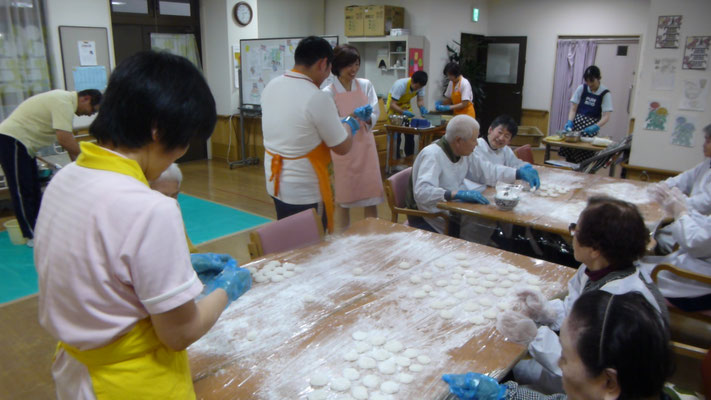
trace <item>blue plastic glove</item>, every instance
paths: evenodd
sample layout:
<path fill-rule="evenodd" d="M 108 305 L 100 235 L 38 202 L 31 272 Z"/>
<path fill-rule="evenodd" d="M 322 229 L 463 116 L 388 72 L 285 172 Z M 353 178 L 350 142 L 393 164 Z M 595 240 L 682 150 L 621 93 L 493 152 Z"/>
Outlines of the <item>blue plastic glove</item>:
<path fill-rule="evenodd" d="M 222 289 L 226 291 L 230 302 L 234 301 L 251 288 L 252 281 L 250 272 L 246 269 L 237 267 L 236 265 L 229 265 L 224 268 L 222 272 L 206 285 L 204 292 L 208 294 L 217 289 Z"/>
<path fill-rule="evenodd" d="M 409 118 L 411 118 L 415 117 L 415 114 L 408 110 L 403 110 L 402 114 Z"/>
<path fill-rule="evenodd" d="M 565 131 L 572 131 L 574 125 L 572 120 L 568 120 L 565 125 L 564 128 Z"/>
<path fill-rule="evenodd" d="M 503 400 L 506 395 L 506 386 L 500 384 L 494 379 L 486 375 L 470 372 L 466 374 L 444 374 L 442 378 L 450 387 L 450 392 L 455 395 L 461 400 Z"/>
<path fill-rule="evenodd" d="M 484 197 L 481 192 L 474 190 L 469 190 L 467 191 L 459 191 L 454 195 L 454 199 L 460 200 L 471 203 L 490 204 L 489 200 Z"/>
<path fill-rule="evenodd" d="M 600 129 L 598 125 L 594 124 L 585 128 L 583 131 L 584 133 L 590 136 L 593 136 L 598 133 Z"/>
<path fill-rule="evenodd" d="M 423 116 L 429 113 L 429 112 L 427 108 L 423 106 L 420 106 L 419 109 L 420 112 L 423 117 L 425 117 Z"/>
<path fill-rule="evenodd" d="M 529 164 L 527 164 L 522 167 L 516 170 L 516 179 L 520 179 L 525 181 L 529 184 L 531 188 L 535 187 L 536 189 L 540 188 L 540 180 L 538 172 Z"/>
<path fill-rule="evenodd" d="M 206 272 L 220 273 L 227 265 L 232 265 L 237 266 L 236 260 L 227 254 L 205 253 L 199 254 L 191 254 L 191 262 L 195 271 L 199 274 Z"/>
<path fill-rule="evenodd" d="M 348 124 L 351 130 L 351 134 L 354 135 L 358 132 L 360 128 L 360 124 L 359 123 L 356 119 L 349 116 L 350 117 L 343 118 L 340 122 Z"/>
<path fill-rule="evenodd" d="M 369 103 L 368 105 L 362 106 L 355 109 L 353 113 L 356 117 L 357 118 L 363 121 L 367 121 L 367 120 L 371 119 L 371 115 L 373 110 L 371 105 Z"/>
<path fill-rule="evenodd" d="M 441 104 L 436 104 L 436 110 L 442 112 L 450 111 L 452 107 L 451 105 L 444 105 L 440 103 Z"/>

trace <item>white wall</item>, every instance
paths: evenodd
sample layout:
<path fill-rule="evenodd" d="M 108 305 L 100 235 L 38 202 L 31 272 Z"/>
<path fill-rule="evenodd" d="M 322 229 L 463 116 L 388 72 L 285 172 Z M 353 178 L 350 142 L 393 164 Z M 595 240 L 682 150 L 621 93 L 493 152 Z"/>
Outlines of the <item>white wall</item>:
<path fill-rule="evenodd" d="M 259 21 L 258 32 L 259 38 L 291 37 L 296 36 L 323 35 L 324 31 L 324 17 L 325 11 L 324 4 L 325 0 L 258 0 L 259 10 Z"/>
<path fill-rule="evenodd" d="M 643 44 L 641 60 L 642 68 L 639 75 L 635 96 L 637 100 L 633 109 L 633 115 L 635 122 L 632 151 L 630 161 L 632 165 L 680 171 L 691 168 L 703 159 L 702 144 L 704 139 L 702 129 L 711 122 L 711 98 L 706 99 L 706 112 L 678 111 L 679 102 L 681 98 L 684 78 L 708 78 L 711 83 L 711 65 L 704 71 L 681 69 L 681 60 L 683 56 L 683 44 L 687 36 L 711 36 L 708 20 L 711 15 L 711 2 L 707 0 L 682 0 L 671 2 L 664 0 L 652 0 L 650 12 L 647 18 L 647 27 Z M 658 17 L 664 15 L 682 15 L 681 44 L 679 49 L 655 49 L 656 26 Z M 673 57 L 678 60 L 673 91 L 653 91 L 651 85 L 654 58 Z M 674 121 L 679 115 L 693 118 L 696 122 L 695 145 L 691 148 L 671 145 L 671 135 L 674 125 Z M 648 105 L 651 100 L 659 100 L 667 105 L 670 113 L 666 132 L 647 131 L 643 129 L 648 111 Z"/>
<path fill-rule="evenodd" d="M 447 61 L 447 55 L 446 44 L 453 46 L 452 41 L 459 42 L 461 33 L 486 34 L 488 22 L 486 17 L 487 11 L 487 4 L 485 0 L 441 0 L 437 1 L 427 0 L 372 0 L 359 2 L 351 0 L 327 0 L 325 4 L 326 11 L 325 34 L 336 34 L 341 35 L 341 43 L 347 42 L 347 37 L 343 36 L 344 30 L 344 15 L 345 7 L 351 5 L 385 5 L 400 6 L 405 8 L 405 28 L 410 29 L 410 34 L 425 37 L 424 56 L 428 61 L 429 68 L 428 72 L 429 80 L 426 90 L 426 103 L 430 108 L 434 108 L 434 101 L 442 96 L 443 90 L 441 84 L 443 76 L 442 71 Z M 474 7 L 480 8 L 480 22 L 476 23 L 472 22 L 472 11 Z"/>
<path fill-rule="evenodd" d="M 523 93 L 523 108 L 533 109 L 550 110 L 554 75 L 556 48 L 558 36 L 620 36 L 641 35 L 647 32 L 647 28 L 650 0 L 598 0 L 594 1 L 582 0 L 498 0 L 489 2 L 488 13 L 483 16 L 488 19 L 488 36 L 527 36 L 527 52 Z M 602 71 L 603 83 L 605 71 Z"/>

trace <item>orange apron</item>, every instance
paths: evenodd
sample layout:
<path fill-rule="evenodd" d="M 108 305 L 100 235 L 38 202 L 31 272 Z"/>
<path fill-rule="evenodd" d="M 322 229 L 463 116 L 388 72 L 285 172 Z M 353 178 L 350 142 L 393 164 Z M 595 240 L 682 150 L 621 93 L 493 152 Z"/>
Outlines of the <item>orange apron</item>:
<path fill-rule="evenodd" d="M 462 103 L 461 84 L 463 77 L 460 76 L 456 84 L 453 84 L 453 89 L 451 95 L 451 101 L 453 105 L 457 104 Z M 455 115 L 459 115 L 464 114 L 469 115 L 474 118 L 476 117 L 475 111 L 473 106 L 473 102 L 470 101 L 467 107 L 458 110 L 454 110 L 453 113 Z"/>
<path fill-rule="evenodd" d="M 410 110 L 411 106 L 411 99 L 418 94 L 419 90 L 415 91 L 411 91 L 411 87 L 412 79 L 410 78 L 407 83 L 405 92 L 398 100 L 394 100 L 391 93 L 389 93 L 386 104 L 386 109 L 389 115 L 393 115 L 398 113 L 390 107 L 392 102 L 395 101 L 398 105 L 403 111 Z"/>
<path fill-rule="evenodd" d="M 331 152 L 334 167 L 335 185 L 335 201 L 339 204 L 347 204 L 374 198 L 383 198 L 383 186 L 381 178 L 379 162 L 374 136 L 368 128 L 366 123 L 360 122 L 360 129 L 353 137 L 353 144 L 351 150 L 346 155 L 341 155 Z M 368 104 L 368 99 L 357 81 L 353 79 L 351 91 L 337 92 L 334 84 L 330 85 L 334 95 L 334 100 L 341 118 L 348 116 L 358 107 Z"/>
<path fill-rule="evenodd" d="M 272 156 L 271 167 L 271 174 L 269 181 L 274 181 L 274 196 L 277 197 L 279 193 L 279 188 L 280 178 L 284 160 L 294 160 L 307 158 L 314 170 L 318 180 L 320 193 L 323 201 L 327 219 L 327 228 L 329 233 L 333 233 L 334 223 L 334 203 L 333 190 L 331 186 L 331 177 L 332 171 L 330 167 L 332 166 L 331 151 L 323 141 L 318 146 L 305 155 L 298 157 L 285 157 L 270 151 L 265 148 L 265 151 Z"/>

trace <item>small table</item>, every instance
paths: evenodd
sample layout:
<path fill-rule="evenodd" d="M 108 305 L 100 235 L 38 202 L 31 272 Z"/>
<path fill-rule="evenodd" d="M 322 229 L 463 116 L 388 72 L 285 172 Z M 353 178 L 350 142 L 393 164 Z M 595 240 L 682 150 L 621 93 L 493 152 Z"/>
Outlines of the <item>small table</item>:
<path fill-rule="evenodd" d="M 550 154 L 551 146 L 555 146 L 559 148 L 571 148 L 575 149 L 592 151 L 597 152 L 605 149 L 605 147 L 595 146 L 590 143 L 582 142 L 567 142 L 564 140 L 555 140 L 550 136 L 546 136 L 542 141 L 546 145 L 544 158 L 544 162 L 550 159 Z"/>
<path fill-rule="evenodd" d="M 438 126 L 427 128 L 414 128 L 410 127 L 386 124 L 384 125 L 386 133 L 386 160 L 385 171 L 388 176 L 391 172 L 391 167 L 395 165 L 405 164 L 410 165 L 414 164 L 414 159 L 421 149 L 428 145 L 437 137 L 443 136 L 446 131 L 446 123 Z M 397 150 L 396 147 L 397 142 L 395 139 L 395 133 L 400 133 L 408 135 L 415 135 L 419 137 L 415 142 L 415 148 L 414 153 L 411 159 L 413 163 L 408 163 L 407 159 L 395 159 L 394 155 Z"/>

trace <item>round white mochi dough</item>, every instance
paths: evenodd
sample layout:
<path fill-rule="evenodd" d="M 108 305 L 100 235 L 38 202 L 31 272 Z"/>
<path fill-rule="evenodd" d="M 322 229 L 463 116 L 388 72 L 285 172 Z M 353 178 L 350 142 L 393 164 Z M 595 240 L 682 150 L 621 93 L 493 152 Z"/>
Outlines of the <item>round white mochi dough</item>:
<path fill-rule="evenodd" d="M 444 268 L 448 265 L 447 264 L 446 262 L 442 260 L 439 260 L 435 262 L 434 265 L 439 268 Z"/>
<path fill-rule="evenodd" d="M 374 346 L 379 346 L 383 345 L 386 341 L 386 337 L 384 335 L 376 334 L 371 336 L 369 339 L 370 344 Z"/>
<path fill-rule="evenodd" d="M 502 288 L 509 288 L 513 286 L 513 282 L 511 280 L 507 279 L 500 281 L 499 284 Z"/>
<path fill-rule="evenodd" d="M 420 364 L 411 364 L 408 368 L 410 371 L 415 372 L 420 372 L 422 371 L 424 367 Z"/>
<path fill-rule="evenodd" d="M 284 280 L 285 279 L 284 276 L 280 275 L 273 275 L 271 279 L 272 282 L 280 282 Z"/>
<path fill-rule="evenodd" d="M 412 296 L 414 298 L 423 298 L 427 296 L 427 292 L 423 290 L 418 290 L 414 292 L 413 291 Z"/>
<path fill-rule="evenodd" d="M 392 394 L 397 393 L 399 390 L 399 385 L 397 382 L 391 381 L 386 381 L 381 384 L 380 389 L 383 393 Z"/>
<path fill-rule="evenodd" d="M 355 350 L 359 353 L 364 353 L 372 349 L 372 346 L 366 341 L 357 341 L 355 345 Z"/>
<path fill-rule="evenodd" d="M 352 333 L 352 338 L 357 341 L 361 341 L 366 339 L 368 336 L 369 335 L 365 332 L 361 331 L 356 331 Z"/>
<path fill-rule="evenodd" d="M 438 301 L 434 301 L 430 304 L 431 308 L 436 309 L 443 309 L 447 306 L 446 305 L 444 301 L 436 300 Z"/>
<path fill-rule="evenodd" d="M 485 297 L 481 297 L 483 298 L 479 298 L 478 302 L 483 306 L 489 306 L 493 305 L 493 302 L 489 299 Z"/>
<path fill-rule="evenodd" d="M 303 296 L 302 299 L 304 302 L 308 303 L 317 301 L 317 299 L 315 296 L 308 294 L 307 294 Z"/>
<path fill-rule="evenodd" d="M 465 303 L 463 309 L 468 312 L 473 312 L 479 310 L 480 307 L 479 306 L 476 302 L 472 301 L 468 301 L 470 302 Z"/>
<path fill-rule="evenodd" d="M 460 291 L 456 293 L 455 292 L 454 297 L 460 300 L 467 298 L 468 296 L 466 292 L 467 291 Z"/>
<path fill-rule="evenodd" d="M 496 285 L 494 282 L 486 280 L 485 280 L 481 282 L 480 281 L 480 285 L 487 288 L 492 288 L 496 286 Z"/>
<path fill-rule="evenodd" d="M 263 266 L 262 269 L 272 269 L 281 266 L 281 264 L 279 261 L 273 260 L 271 261 L 270 261 Z"/>
<path fill-rule="evenodd" d="M 500 296 L 505 296 L 507 293 L 506 289 L 500 288 L 494 288 L 493 290 L 492 288 L 492 293 L 497 296 L 502 297 Z"/>
<path fill-rule="evenodd" d="M 403 350 L 404 348 L 403 344 L 400 341 L 396 340 L 391 340 L 384 344 L 384 349 L 392 353 L 397 353 Z"/>
<path fill-rule="evenodd" d="M 420 355 L 417 357 L 417 361 L 421 364 L 427 364 L 431 362 L 431 358 L 425 355 Z"/>
<path fill-rule="evenodd" d="M 486 276 L 485 274 L 485 279 L 491 281 L 497 281 L 499 278 L 500 277 L 496 274 L 487 274 Z"/>
<path fill-rule="evenodd" d="M 284 262 L 286 263 L 282 264 L 282 267 L 287 270 L 294 270 L 294 269 L 296 265 L 292 263 L 288 262 Z"/>
<path fill-rule="evenodd" d="M 359 356 L 357 351 L 355 350 L 351 350 L 347 352 L 343 356 L 346 361 L 353 361 L 357 360 Z"/>
<path fill-rule="evenodd" d="M 394 373 L 397 372 L 397 367 L 396 363 L 392 360 L 387 360 L 378 364 L 378 369 L 381 373 L 389 375 Z"/>
<path fill-rule="evenodd" d="M 407 269 L 411 268 L 411 265 L 407 262 L 402 262 L 398 264 L 398 267 L 402 269 Z"/>
<path fill-rule="evenodd" d="M 370 357 L 365 356 L 361 356 L 358 360 L 358 366 L 362 369 L 372 369 L 376 367 L 377 365 L 376 360 Z"/>
<path fill-rule="evenodd" d="M 431 279 L 433 275 L 431 275 L 433 274 L 429 272 L 425 272 L 422 274 L 423 278 L 427 279 Z"/>
<path fill-rule="evenodd" d="M 368 398 L 368 392 L 366 387 L 362 386 L 354 386 L 352 389 L 351 393 L 355 400 L 367 400 Z"/>
<path fill-rule="evenodd" d="M 475 292 L 478 294 L 483 294 L 487 292 L 487 289 L 483 286 L 476 286 L 474 287 L 473 288 L 474 292 Z"/>
<path fill-rule="evenodd" d="M 310 379 L 310 385 L 314 387 L 321 387 L 327 385 L 329 381 L 329 379 L 327 375 L 323 373 L 317 373 L 313 375 L 312 375 Z"/>
<path fill-rule="evenodd" d="M 440 316 L 445 319 L 452 319 L 454 316 L 454 312 L 451 310 L 444 310 L 440 311 Z"/>
<path fill-rule="evenodd" d="M 449 285 L 444 288 L 445 291 L 451 294 L 456 293 L 454 292 L 458 291 L 458 287 L 457 286 Z"/>
<path fill-rule="evenodd" d="M 380 380 L 377 376 L 372 374 L 367 374 L 369 375 L 365 375 L 362 381 L 363 385 L 369 388 L 373 388 L 377 387 L 380 382 Z"/>
<path fill-rule="evenodd" d="M 247 340 L 252 341 L 256 340 L 258 335 L 258 332 L 254 330 L 248 332 L 247 337 L 246 335 Z"/>
<path fill-rule="evenodd" d="M 351 386 L 351 384 L 350 380 L 344 377 L 336 377 L 338 378 L 334 378 L 330 385 L 331 389 L 335 391 L 342 392 L 349 390 Z"/>
<path fill-rule="evenodd" d="M 402 355 L 405 357 L 410 358 L 415 358 L 418 354 L 419 356 L 419 351 L 416 349 L 413 348 L 409 348 L 405 350 Z"/>
<path fill-rule="evenodd" d="M 364 272 L 363 268 L 357 267 L 353 269 L 352 272 L 355 275 L 362 275 Z"/>
<path fill-rule="evenodd" d="M 359 379 L 360 375 L 360 373 L 355 368 L 351 368 L 350 367 L 343 369 L 343 376 L 348 379 L 351 380 L 355 380 Z"/>
<path fill-rule="evenodd" d="M 422 290 L 426 292 L 431 292 L 433 289 L 434 288 L 430 285 L 426 284 L 422 286 Z"/>
<path fill-rule="evenodd" d="M 283 275 L 286 270 L 282 267 L 277 267 L 273 269 L 273 272 L 274 274 Z"/>
<path fill-rule="evenodd" d="M 294 272 L 299 273 L 303 272 L 305 270 L 304 268 L 299 266 L 295 266 L 294 268 Z"/>
<path fill-rule="evenodd" d="M 483 314 L 484 317 L 488 319 L 496 319 L 497 315 L 497 312 L 493 309 L 492 309 L 485 311 Z"/>
<path fill-rule="evenodd" d="M 473 315 L 469 320 L 472 324 L 479 325 L 485 324 L 486 322 L 486 320 L 480 315 Z"/>
<path fill-rule="evenodd" d="M 439 287 L 444 287 L 448 285 L 448 283 L 447 281 L 442 279 L 435 282 L 435 285 Z"/>
<path fill-rule="evenodd" d="M 395 359 L 396 364 L 400 366 L 405 367 L 409 366 L 411 363 L 410 358 L 403 356 L 397 356 Z"/>
<path fill-rule="evenodd" d="M 418 275 L 414 275 L 410 277 L 410 282 L 414 284 L 418 284 L 422 282 L 422 278 Z"/>
<path fill-rule="evenodd" d="M 317 389 L 319 390 L 315 390 L 308 394 L 308 400 L 326 400 L 328 397 L 328 391 L 321 389 Z"/>
<path fill-rule="evenodd" d="M 456 259 L 461 260 L 465 260 L 467 258 L 466 254 L 460 253 L 455 253 L 454 256 Z"/>
<path fill-rule="evenodd" d="M 402 383 L 408 384 L 414 381 L 414 376 L 410 374 L 404 373 L 400 373 L 399 375 L 398 373 L 397 379 Z"/>
<path fill-rule="evenodd" d="M 296 275 L 294 271 L 287 271 L 289 270 L 285 271 L 284 272 L 283 276 L 286 278 L 290 278 Z"/>
<path fill-rule="evenodd" d="M 389 351 L 382 349 L 375 349 L 370 353 L 373 358 L 378 361 L 384 361 L 392 357 L 392 355 Z"/>
<path fill-rule="evenodd" d="M 253 275 L 254 281 L 257 283 L 262 283 L 267 281 L 268 280 L 269 280 L 264 274 L 258 273 Z"/>

